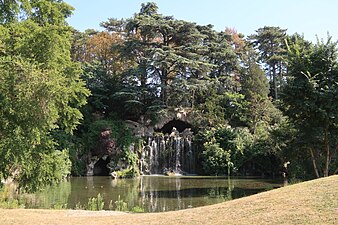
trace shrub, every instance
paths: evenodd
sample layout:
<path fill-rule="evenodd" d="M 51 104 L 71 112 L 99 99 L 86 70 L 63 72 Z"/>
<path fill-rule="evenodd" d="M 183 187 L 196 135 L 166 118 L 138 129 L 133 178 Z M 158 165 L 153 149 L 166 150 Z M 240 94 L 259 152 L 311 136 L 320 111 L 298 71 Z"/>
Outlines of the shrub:
<path fill-rule="evenodd" d="M 95 197 L 91 198 L 89 198 L 87 205 L 87 210 L 96 211 L 103 210 L 104 206 L 105 202 L 104 204 L 103 198 L 100 193 L 99 193 L 95 199 Z"/>
<path fill-rule="evenodd" d="M 134 207 L 130 210 L 135 213 L 143 213 L 145 211 L 144 208 L 137 206 Z"/>
<path fill-rule="evenodd" d="M 120 194 L 117 201 L 115 201 L 116 211 L 128 211 L 128 204 L 122 200 L 121 201 Z"/>

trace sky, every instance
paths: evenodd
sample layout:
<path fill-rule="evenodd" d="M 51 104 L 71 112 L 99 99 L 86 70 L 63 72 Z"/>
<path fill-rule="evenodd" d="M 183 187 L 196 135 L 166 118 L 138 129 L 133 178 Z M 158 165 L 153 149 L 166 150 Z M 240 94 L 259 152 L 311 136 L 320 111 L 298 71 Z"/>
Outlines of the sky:
<path fill-rule="evenodd" d="M 140 10 L 141 4 L 151 1 L 156 3 L 159 8 L 159 13 L 168 16 L 173 16 L 177 19 L 194 22 L 200 25 L 213 24 L 216 31 L 224 31 L 226 27 L 235 28 L 238 32 L 247 36 L 255 33 L 256 30 L 265 26 L 279 26 L 280 28 L 287 29 L 288 34 L 300 33 L 304 35 L 305 39 L 316 42 L 316 35 L 320 39 L 327 40 L 328 32 L 335 42 L 338 40 L 338 0 L 230 0 L 135 0 L 64 0 L 75 8 L 72 17 L 67 20 L 69 24 L 78 30 L 83 31 L 87 29 L 91 29 L 102 30 L 99 24 L 109 18 L 125 19 L 131 17 Z"/>

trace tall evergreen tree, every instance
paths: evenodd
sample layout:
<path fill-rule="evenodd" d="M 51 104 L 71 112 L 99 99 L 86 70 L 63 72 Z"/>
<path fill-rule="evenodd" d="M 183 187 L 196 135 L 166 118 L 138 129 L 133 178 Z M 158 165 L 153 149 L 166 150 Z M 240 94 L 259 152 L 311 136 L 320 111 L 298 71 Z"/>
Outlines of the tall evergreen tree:
<path fill-rule="evenodd" d="M 249 65 L 242 80 L 242 88 L 241 92 L 244 94 L 245 98 L 248 102 L 248 106 L 247 107 L 248 111 L 246 115 L 249 126 L 254 135 L 256 134 L 259 124 L 263 125 L 267 122 L 268 118 L 268 111 L 272 106 L 270 101 L 268 97 L 269 88 L 268 82 L 263 72 L 259 66 L 255 63 Z"/>
<path fill-rule="evenodd" d="M 158 13 L 156 4 L 152 3 L 142 4 L 140 12 L 133 17 L 125 21 L 121 20 L 112 19 L 101 24 L 110 32 L 119 32 L 125 35 L 125 42 L 118 46 L 126 60 L 130 60 L 135 62 L 136 66 L 123 73 L 122 78 L 125 90 L 114 95 L 119 97 L 134 96 L 134 101 L 128 100 L 128 104 L 134 104 L 134 108 L 143 107 L 143 113 L 153 106 L 157 105 L 168 106 L 174 106 L 193 107 L 198 103 L 196 99 L 199 98 L 199 102 L 207 97 L 204 93 L 208 83 L 217 83 L 219 87 L 217 89 L 219 93 L 229 90 L 234 90 L 236 75 L 235 71 L 238 70 L 238 59 L 229 41 L 229 35 L 223 32 L 217 32 L 213 30 L 211 25 L 205 26 L 200 26 L 193 23 L 175 19 L 171 16 L 165 16 Z M 209 82 L 211 78 L 216 82 Z"/>
<path fill-rule="evenodd" d="M 285 41 L 286 37 L 286 29 L 282 29 L 278 27 L 268 27 L 266 26 L 257 30 L 257 34 L 251 35 L 249 38 L 254 46 L 259 50 L 261 62 L 267 66 L 266 70 L 271 83 L 273 88 L 271 91 L 273 97 L 277 100 L 279 96 L 279 91 L 283 82 L 283 76 L 285 75 L 286 71 L 285 57 L 286 53 Z"/>

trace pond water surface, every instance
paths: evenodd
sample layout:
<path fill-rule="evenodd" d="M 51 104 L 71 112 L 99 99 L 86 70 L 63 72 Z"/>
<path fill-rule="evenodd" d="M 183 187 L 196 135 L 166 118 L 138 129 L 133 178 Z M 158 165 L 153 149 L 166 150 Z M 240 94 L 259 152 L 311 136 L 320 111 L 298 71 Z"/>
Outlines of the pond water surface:
<path fill-rule="evenodd" d="M 116 210 L 118 205 L 117 201 L 123 202 L 129 211 L 138 208 L 145 212 L 157 212 L 170 211 L 202 206 L 219 203 L 221 202 L 254 194 L 282 186 L 279 182 L 262 179 L 230 179 L 223 177 L 183 176 L 170 177 L 166 176 L 143 176 L 133 179 L 122 179 L 114 180 L 109 177 L 95 176 L 93 177 L 75 177 L 54 187 L 48 187 L 45 191 L 36 194 L 30 197 L 29 208 L 56 208 L 60 207 L 74 209 L 80 206 L 87 206 L 89 198 L 97 197 L 99 193 L 104 198 L 104 209 L 109 210 Z"/>

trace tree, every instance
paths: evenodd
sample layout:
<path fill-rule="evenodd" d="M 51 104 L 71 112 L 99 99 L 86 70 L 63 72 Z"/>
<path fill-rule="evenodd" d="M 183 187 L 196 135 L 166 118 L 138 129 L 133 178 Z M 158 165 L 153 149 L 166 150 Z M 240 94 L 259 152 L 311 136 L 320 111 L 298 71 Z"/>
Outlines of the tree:
<path fill-rule="evenodd" d="M 278 111 L 272 103 L 271 98 L 267 95 L 269 95 L 269 84 L 264 72 L 257 63 L 257 55 L 251 47 L 248 45 L 244 48 L 243 61 L 243 66 L 241 74 L 241 93 L 245 96 L 246 104 L 246 109 L 243 116 L 246 123 L 250 130 L 258 139 L 268 135 L 268 127 L 275 124 L 279 122 L 278 115 Z"/>
<path fill-rule="evenodd" d="M 136 48 L 128 48 L 134 52 L 139 51 L 135 55 L 139 56 L 138 61 L 140 68 L 144 70 L 141 74 L 141 84 L 145 85 L 148 79 L 155 86 L 159 87 L 161 100 L 166 104 L 169 97 L 168 88 L 176 77 L 185 77 L 189 76 L 196 77 L 198 72 L 208 67 L 208 64 L 202 61 L 199 52 L 203 50 L 200 44 L 203 39 L 203 35 L 199 31 L 194 23 L 174 19 L 173 17 L 158 14 L 156 8 L 151 2 L 142 6 L 140 13 L 130 20 L 126 26 L 129 37 L 126 44 L 128 46 L 136 46 Z"/>
<path fill-rule="evenodd" d="M 242 81 L 242 90 L 248 103 L 247 110 L 248 108 L 247 119 L 249 126 L 254 135 L 257 133 L 258 127 L 261 123 L 267 122 L 268 111 L 272 106 L 268 96 L 269 85 L 264 75 L 264 73 L 257 64 L 249 65 L 246 75 Z"/>
<path fill-rule="evenodd" d="M 73 55 L 74 59 L 80 62 L 85 63 L 94 64 L 97 62 L 101 64 L 106 72 L 106 76 L 116 76 L 120 74 L 129 67 L 132 67 L 131 63 L 121 57 L 118 49 L 116 46 L 122 45 L 124 41 L 122 35 L 118 33 L 103 31 L 104 32 L 99 32 L 92 30 L 87 30 L 81 34 L 77 33 L 77 36 L 73 46 Z"/>
<path fill-rule="evenodd" d="M 50 24 L 65 26 L 66 24 L 66 19 L 71 15 L 74 8 L 69 5 L 61 0 L 13 0 L 9 1 L 1 1 L 0 4 L 1 9 L 0 12 L 0 24 L 7 24 L 24 20 L 30 19 L 42 26 Z"/>
<path fill-rule="evenodd" d="M 1 101 L 0 120 L 1 127 L 0 132 L 1 160 L 0 167 L 0 175 L 2 179 L 14 176 L 14 179 L 19 182 L 21 188 L 30 191 L 40 188 L 43 185 L 60 181 L 70 172 L 70 165 L 67 151 L 60 152 L 56 151 L 57 146 L 50 135 L 50 131 L 56 127 L 63 114 L 59 100 L 59 95 L 66 94 L 68 91 L 64 84 L 65 80 L 57 76 L 60 76 L 53 71 L 42 71 L 36 66 L 26 62 L 19 58 L 15 58 L 2 57 L 0 63 L 0 79 L 2 84 L 0 90 Z M 72 108 L 74 112 L 69 112 L 69 116 L 76 116 L 76 109 Z M 67 126 L 74 126 L 67 122 Z"/>
<path fill-rule="evenodd" d="M 283 82 L 283 76 L 285 73 L 286 64 L 285 63 L 285 57 L 286 51 L 284 39 L 286 39 L 286 29 L 282 29 L 278 27 L 268 27 L 266 26 L 257 30 L 257 34 L 251 35 L 249 38 L 254 46 L 259 50 L 260 54 L 260 58 L 261 62 L 267 65 L 267 74 L 270 79 L 272 83 L 273 90 L 271 92 L 275 100 L 278 100 L 278 93 Z"/>
<path fill-rule="evenodd" d="M 5 179 L 13 176 L 23 190 L 33 191 L 46 184 L 58 182 L 70 173 L 70 164 L 67 150 L 59 149 L 52 134 L 52 130 L 61 129 L 71 134 L 82 118 L 79 108 L 85 104 L 89 93 L 79 76 L 81 71 L 78 64 L 71 61 L 70 54 L 70 40 L 71 36 L 70 29 L 64 21 L 69 12 L 60 10 L 59 6 L 69 7 L 60 1 L 24 1 L 35 9 L 27 12 L 27 18 L 23 20 L 5 20 L 4 24 L 0 25 L 0 35 L 2 51 L 0 57 L 0 106 L 0 147 L 1 151 L 0 178 Z M 48 15 L 44 15 L 45 6 L 51 7 Z M 14 10 L 13 14 L 17 19 L 18 12 Z M 37 15 L 42 15 L 39 20 L 35 20 Z M 56 12 L 60 13 L 64 16 L 58 16 Z M 33 10 L 36 14 L 32 15 Z"/>
<path fill-rule="evenodd" d="M 117 99 L 127 108 L 136 110 L 140 116 L 151 113 L 164 107 L 194 107 L 208 98 L 206 86 L 213 88 L 211 83 L 218 83 L 217 94 L 236 89 L 234 84 L 237 77 L 235 72 L 238 68 L 238 58 L 228 41 L 230 36 L 223 32 L 217 32 L 213 30 L 211 25 L 205 26 L 200 26 L 194 23 L 178 20 L 170 16 L 165 16 L 157 12 L 158 8 L 154 3 L 142 4 L 140 12 L 130 19 L 124 20 L 111 19 L 101 24 L 110 32 L 124 35 L 123 40 L 120 44 L 114 45 L 114 49 L 120 49 L 121 62 L 134 62 L 129 69 L 120 74 L 122 89 L 112 96 Z"/>
<path fill-rule="evenodd" d="M 298 139 L 301 144 L 300 150 L 306 150 L 313 166 L 314 172 L 317 177 L 322 176 L 326 176 L 337 171 L 337 160 L 336 156 L 338 139 L 338 129 L 337 125 L 338 111 L 338 86 L 337 43 L 333 43 L 330 37 L 326 43 L 318 41 L 316 45 L 307 45 L 306 42 L 299 40 L 289 44 L 289 67 L 288 80 L 282 94 L 283 109 L 285 113 L 295 125 L 298 132 Z"/>
<path fill-rule="evenodd" d="M 18 16 L 20 13 L 20 11 L 28 12 L 31 7 L 29 2 L 27 1 L 19 1 L 13 0 L 15 1 L 1 1 L 0 4 L 1 9 L 0 12 L 0 23 L 2 24 L 6 23 L 10 23 L 18 20 Z"/>

